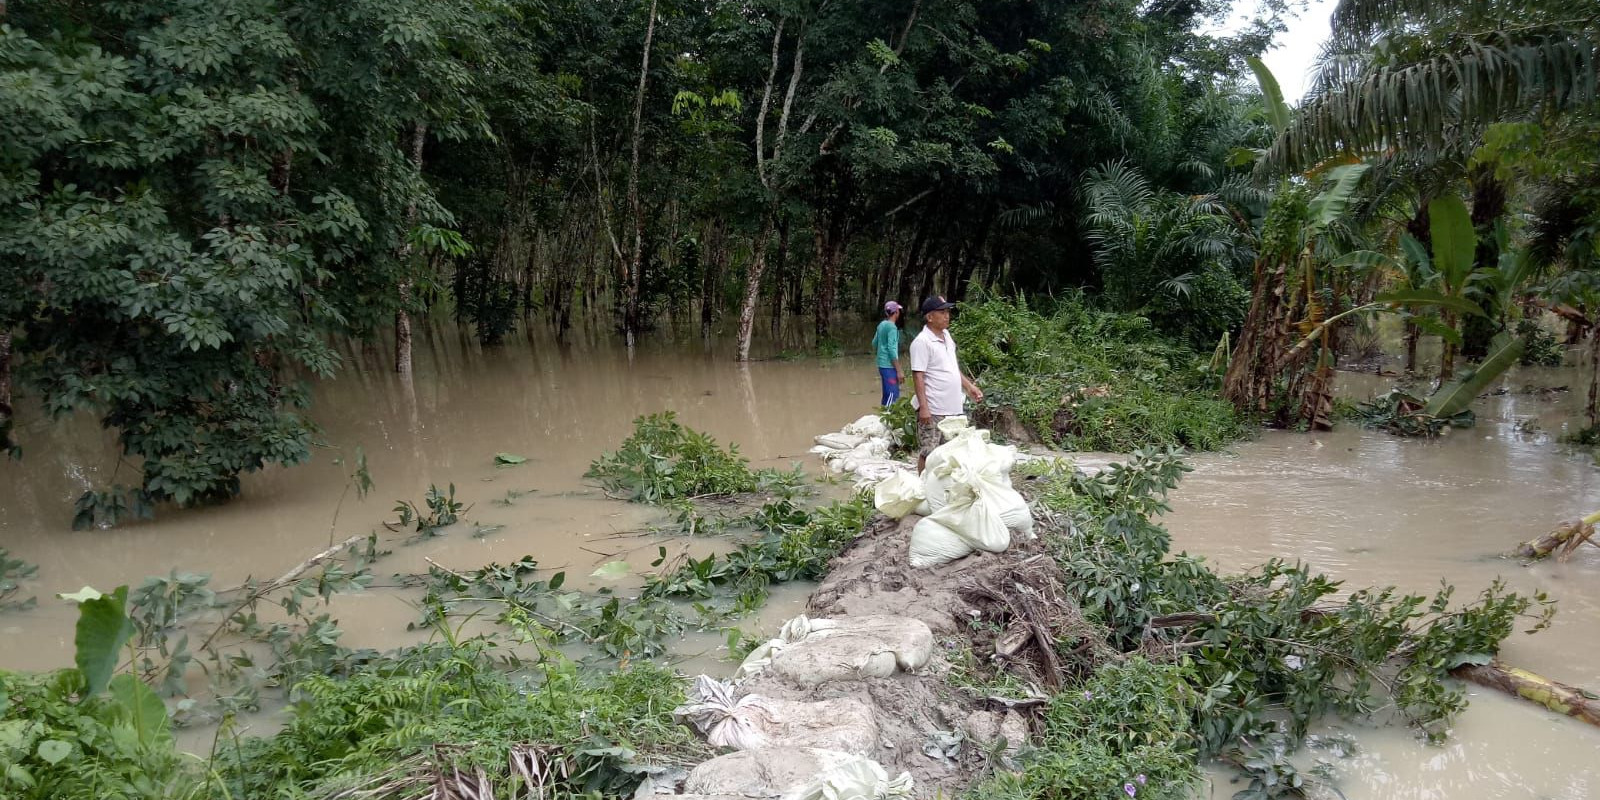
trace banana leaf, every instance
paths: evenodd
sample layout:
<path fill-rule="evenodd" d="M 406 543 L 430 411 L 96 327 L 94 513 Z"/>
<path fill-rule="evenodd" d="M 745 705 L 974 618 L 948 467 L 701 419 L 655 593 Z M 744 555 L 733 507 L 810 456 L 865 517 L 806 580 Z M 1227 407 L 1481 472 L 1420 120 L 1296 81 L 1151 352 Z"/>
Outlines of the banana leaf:
<path fill-rule="evenodd" d="M 1275 133 L 1280 134 L 1290 126 L 1291 113 L 1285 101 L 1279 84 L 1272 72 L 1259 58 L 1247 57 L 1246 61 L 1254 73 L 1263 95 L 1266 114 Z"/>
<path fill-rule="evenodd" d="M 1442 275 L 1449 289 L 1459 292 L 1465 285 L 1467 277 L 1473 268 L 1477 237 L 1468 212 L 1462 200 L 1454 194 L 1448 194 L 1431 200 L 1429 204 L 1430 228 L 1434 268 Z"/>
<path fill-rule="evenodd" d="M 1431 289 L 1413 288 L 1411 289 L 1400 289 L 1382 293 L 1374 298 L 1374 302 L 1407 305 L 1435 306 L 1452 309 L 1468 315 L 1483 317 L 1488 316 L 1481 306 L 1466 298 L 1445 294 Z"/>
<path fill-rule="evenodd" d="M 1467 409 L 1472 401 L 1481 394 L 1508 369 L 1517 362 L 1526 346 L 1525 339 L 1513 336 L 1502 336 L 1497 347 L 1485 361 L 1475 369 L 1464 374 L 1457 380 L 1441 388 L 1430 397 L 1425 413 L 1435 417 L 1449 417 Z"/>

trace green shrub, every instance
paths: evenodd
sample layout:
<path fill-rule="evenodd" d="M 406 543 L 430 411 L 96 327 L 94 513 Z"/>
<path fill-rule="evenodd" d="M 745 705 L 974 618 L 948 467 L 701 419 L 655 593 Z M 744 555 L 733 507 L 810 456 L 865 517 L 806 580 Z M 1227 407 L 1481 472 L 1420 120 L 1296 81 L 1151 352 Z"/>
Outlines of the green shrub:
<path fill-rule="evenodd" d="M 1515 333 L 1525 341 L 1525 348 L 1520 358 L 1520 363 L 1524 365 L 1553 367 L 1562 366 L 1565 354 L 1565 347 L 1554 335 L 1533 321 L 1524 319 L 1518 322 Z"/>
<path fill-rule="evenodd" d="M 1243 422 L 1214 389 L 1215 377 L 1197 353 L 1157 334 L 1145 317 L 1099 311 L 1078 296 L 1058 299 L 1048 315 L 1033 309 L 1023 300 L 987 299 L 964 305 L 953 328 L 961 345 L 963 363 L 975 376 L 985 391 L 985 407 L 1010 409 L 1027 430 L 1042 441 L 1077 450 L 1127 451 L 1146 446 L 1179 446 L 1199 450 L 1220 449 L 1245 434 Z"/>
<path fill-rule="evenodd" d="M 40 674 L 23 674 L 0 671 L 0 797 L 22 800 L 101 800 L 109 797 L 130 800 L 180 800 L 207 797 L 203 772 L 176 751 L 168 727 L 165 707 L 151 691 L 129 675 L 118 676 L 111 684 L 111 694 L 78 698 L 85 688 L 76 669 Z"/>
<path fill-rule="evenodd" d="M 1017 800 L 1037 798 L 1055 800 L 1122 797 L 1143 800 L 1178 800 L 1191 797 L 1200 777 L 1191 720 L 1199 699 L 1183 666 L 1155 663 L 1135 657 L 1102 668 L 1080 687 L 1059 693 L 1049 702 L 1038 746 L 1019 774 L 1000 774 L 974 791 L 974 796 Z"/>
<path fill-rule="evenodd" d="M 752 470 L 733 444 L 723 449 L 712 437 L 684 426 L 669 411 L 636 418 L 634 431 L 615 452 L 607 453 L 592 463 L 585 477 L 599 480 L 606 489 L 638 502 L 653 503 L 715 495 L 730 495 L 792 488 L 799 484 L 801 477 L 798 471 L 788 473 L 770 469 Z"/>

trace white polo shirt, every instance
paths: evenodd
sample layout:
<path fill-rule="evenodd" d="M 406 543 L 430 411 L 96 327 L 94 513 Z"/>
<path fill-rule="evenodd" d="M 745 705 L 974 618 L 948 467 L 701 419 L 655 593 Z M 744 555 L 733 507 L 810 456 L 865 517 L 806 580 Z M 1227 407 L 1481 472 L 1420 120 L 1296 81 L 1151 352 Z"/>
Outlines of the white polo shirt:
<path fill-rule="evenodd" d="M 909 349 L 911 370 L 915 373 L 923 373 L 925 393 L 931 415 L 938 417 L 960 415 L 964 413 L 964 395 L 954 339 L 947 328 L 942 337 L 936 336 L 930 328 L 924 327 L 911 343 Z M 917 408 L 917 400 L 913 391 L 912 405 Z"/>

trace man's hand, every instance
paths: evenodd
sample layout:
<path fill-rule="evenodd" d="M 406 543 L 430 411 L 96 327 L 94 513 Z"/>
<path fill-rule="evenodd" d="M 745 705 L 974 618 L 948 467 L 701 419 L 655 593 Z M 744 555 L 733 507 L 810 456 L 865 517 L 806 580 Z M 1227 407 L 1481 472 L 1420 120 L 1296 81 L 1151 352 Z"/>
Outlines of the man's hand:
<path fill-rule="evenodd" d="M 932 415 L 930 410 L 924 403 L 918 410 L 918 420 L 924 423 L 932 423 Z"/>
<path fill-rule="evenodd" d="M 976 403 L 982 401 L 984 396 L 982 390 L 973 384 L 969 384 L 967 388 L 967 393 L 971 400 Z"/>

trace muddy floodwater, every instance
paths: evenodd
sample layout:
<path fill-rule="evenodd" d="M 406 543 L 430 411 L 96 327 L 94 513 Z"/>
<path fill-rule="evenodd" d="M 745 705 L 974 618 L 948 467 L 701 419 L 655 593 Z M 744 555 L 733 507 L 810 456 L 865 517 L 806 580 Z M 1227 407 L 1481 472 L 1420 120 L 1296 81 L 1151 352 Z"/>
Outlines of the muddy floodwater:
<path fill-rule="evenodd" d="M 1507 377 L 1507 393 L 1478 401 L 1476 428 L 1452 431 L 1437 441 L 1409 440 L 1347 424 L 1330 433 L 1306 434 L 1270 431 L 1226 454 L 1196 455 L 1165 519 L 1176 548 L 1203 555 L 1227 572 L 1244 569 L 1273 557 L 1305 561 L 1351 588 L 1389 584 L 1414 593 L 1432 593 L 1444 579 L 1457 586 L 1457 599 L 1468 599 L 1499 576 L 1518 592 L 1547 591 L 1560 608 L 1552 627 L 1536 635 L 1512 634 L 1501 654 L 1503 661 L 1590 690 L 1600 686 L 1600 548 L 1585 547 L 1564 565 L 1553 560 L 1529 566 L 1501 556 L 1519 542 L 1600 507 L 1600 471 L 1587 456 L 1568 454 L 1554 440 L 1567 424 L 1580 424 L 1584 385 L 1571 370 L 1522 370 Z M 1380 728 L 1349 721 L 1323 729 L 1331 746 L 1309 750 L 1299 762 L 1304 768 L 1320 758 L 1332 763 L 1346 797 L 1403 800 L 1481 799 L 1576 800 L 1600 797 L 1600 731 L 1488 689 L 1468 686 L 1471 703 L 1445 744 L 1431 747 L 1403 727 Z M 1388 388 L 1387 382 L 1363 375 L 1345 375 L 1340 393 L 1357 400 Z M 1218 772 L 1211 796 L 1226 799 L 1239 789 Z M 1562 386 L 1570 382 L 1578 392 L 1525 392 L 1525 388 Z M 1354 748 L 1339 743 L 1342 734 L 1353 739 Z"/>
<path fill-rule="evenodd" d="M 24 462 L 0 464 L 0 545 L 40 569 L 25 591 L 41 598 L 37 610 L 0 616 L 0 669 L 47 669 L 70 664 L 73 608 L 52 596 L 88 585 L 104 589 L 174 570 L 210 573 L 217 588 L 277 576 L 336 540 L 377 529 L 393 552 L 375 566 L 378 576 L 427 570 L 429 560 L 456 570 L 532 556 L 584 586 L 597 565 L 619 559 L 646 569 L 658 542 L 682 546 L 650 528 L 675 526 L 655 511 L 608 498 L 581 478 L 590 461 L 625 438 L 634 416 L 668 409 L 763 466 L 822 468 L 805 453 L 813 438 L 871 410 L 879 395 L 875 370 L 866 357 L 733 364 L 727 347 L 706 348 L 696 339 L 647 338 L 630 357 L 605 330 L 589 330 L 564 347 L 537 335 L 484 350 L 453 331 L 431 330 L 419 338 L 414 390 L 407 392 L 385 368 L 384 354 L 349 351 L 343 376 L 317 386 L 312 414 L 323 430 L 310 464 L 247 476 L 242 497 L 223 506 L 162 513 L 157 520 L 108 531 L 71 531 L 72 501 L 87 487 L 134 479 L 115 457 L 114 438 L 86 418 L 57 422 L 23 417 Z M 1197 456 L 1166 517 L 1176 548 L 1202 554 L 1225 570 L 1242 569 L 1272 557 L 1302 560 L 1354 587 L 1389 583 L 1421 594 L 1448 580 L 1467 598 L 1500 576 L 1518 591 L 1547 590 L 1561 607 L 1553 628 L 1532 637 L 1515 634 L 1502 655 L 1506 661 L 1574 685 L 1600 688 L 1600 548 L 1585 548 L 1569 562 L 1526 566 L 1500 555 L 1558 522 L 1600 508 L 1600 468 L 1553 442 L 1582 403 L 1581 393 L 1523 393 L 1522 386 L 1585 385 L 1569 370 L 1515 372 L 1505 383 L 1513 392 L 1479 401 L 1477 426 L 1431 442 L 1406 440 L 1348 425 L 1331 434 L 1267 433 L 1226 453 Z M 1600 731 L 1474 686 L 1471 705 L 1444 746 L 1427 746 L 1406 730 L 1345 721 L 1319 731 L 1328 746 L 1311 749 L 1300 763 L 1328 760 L 1348 798 L 1512 798 L 1576 800 L 1600 796 Z M 336 610 L 348 644 L 383 648 L 416 641 L 405 625 L 417 616 L 404 592 L 378 591 L 338 599 Z M 472 525 L 410 546 L 382 526 L 398 499 L 419 503 L 430 484 L 453 484 Z M 750 628 L 773 625 L 801 606 L 805 592 L 785 587 Z M 349 461 L 358 446 L 366 453 L 375 489 L 362 501 L 349 490 Z M 690 639 L 685 670 L 713 668 L 719 636 Z M 1348 374 L 1342 392 L 1359 399 L 1383 388 L 1384 381 Z M 1225 799 L 1239 789 L 1218 772 L 1209 794 Z M 495 466 L 499 451 L 528 458 L 516 467 Z"/>

